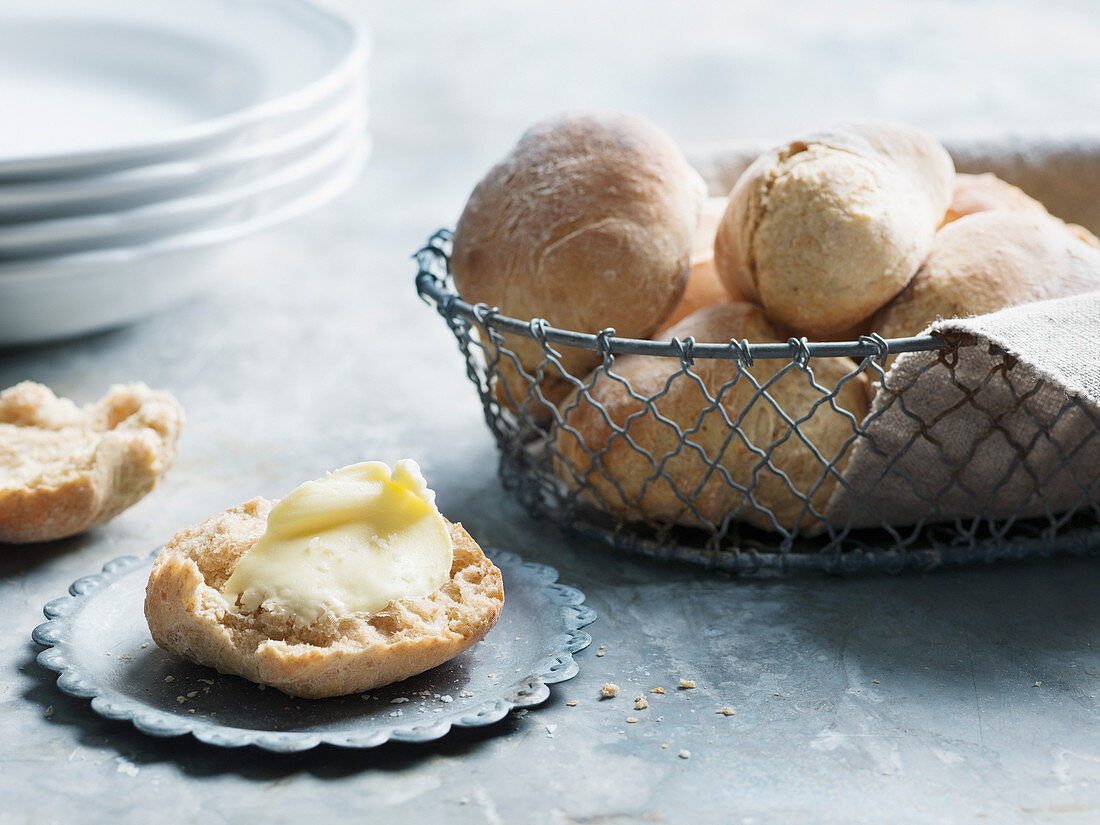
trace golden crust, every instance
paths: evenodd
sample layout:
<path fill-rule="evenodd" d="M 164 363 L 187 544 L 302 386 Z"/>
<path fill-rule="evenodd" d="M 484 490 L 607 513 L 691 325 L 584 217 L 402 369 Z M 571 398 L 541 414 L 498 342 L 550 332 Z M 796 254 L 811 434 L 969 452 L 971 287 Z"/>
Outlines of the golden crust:
<path fill-rule="evenodd" d="M 958 173 L 955 178 L 952 199 L 943 220 L 943 225 L 953 222 L 965 216 L 985 211 L 1002 210 L 1048 214 L 1043 204 L 1027 195 L 1024 191 L 991 173 L 975 174 Z"/>
<path fill-rule="evenodd" d="M 151 390 L 143 384 L 114 385 L 102 400 L 80 408 L 67 399 L 58 398 L 47 386 L 27 381 L 0 392 L 0 543 L 23 543 L 49 541 L 73 535 L 107 522 L 151 491 L 173 462 L 183 419 L 183 409 L 169 393 Z"/>
<path fill-rule="evenodd" d="M 997 209 L 973 213 L 945 225 L 936 235 L 934 248 L 909 285 L 872 319 L 872 329 L 887 338 L 917 335 L 939 318 L 971 317 L 1026 303 L 1076 295 L 1100 289 L 1100 253 L 1059 220 L 1043 212 Z"/>
<path fill-rule="evenodd" d="M 686 286 L 693 239 L 706 186 L 668 136 L 642 118 L 619 114 L 573 113 L 535 124 L 475 188 L 456 226 L 451 264 L 455 285 L 465 300 L 499 307 L 505 314 L 522 319 L 544 318 L 557 327 L 591 333 L 613 326 L 620 336 L 645 337 L 653 333 L 677 304 Z M 535 375 L 544 353 L 533 340 L 509 336 L 505 340 L 525 371 Z M 571 375 L 582 375 L 600 361 L 598 353 L 562 347 L 562 364 Z M 517 404 L 528 397 L 529 383 L 505 354 L 499 367 Z M 572 386 L 555 370 L 539 378 L 541 392 L 554 403 Z"/>
<path fill-rule="evenodd" d="M 190 660 L 276 688 L 294 697 L 319 698 L 363 691 L 404 679 L 448 661 L 483 638 L 499 617 L 504 598 L 501 574 L 460 524 L 449 524 L 455 555 L 448 583 L 424 598 L 397 600 L 376 614 L 326 615 L 307 627 L 296 627 L 281 617 L 233 612 L 219 591 L 240 558 L 263 533 L 273 502 L 257 498 L 177 534 L 155 562 L 146 591 L 145 613 L 153 638 L 160 647 Z"/>
<path fill-rule="evenodd" d="M 679 359 L 624 355 L 615 362 L 614 374 L 630 383 L 630 388 L 602 373 L 584 399 L 575 392 L 561 405 L 565 425 L 555 432 L 556 472 L 569 487 L 588 486 L 587 501 L 628 518 L 647 519 L 663 524 L 719 524 L 729 515 L 764 529 L 775 529 L 771 517 L 756 506 L 770 510 L 779 526 L 814 531 L 813 516 L 804 512 L 803 495 L 822 513 L 837 479 L 791 429 L 745 375 L 719 397 L 719 390 L 737 376 L 738 365 L 729 360 L 699 359 L 692 368 L 698 381 L 679 375 Z M 802 419 L 798 429 L 839 472 L 845 466 L 854 426 L 849 418 L 834 410 L 798 369 L 775 378 L 787 361 L 763 359 L 747 370 L 761 386 L 774 378 L 767 391 L 792 419 Z M 776 341 L 775 331 L 757 306 L 731 301 L 700 310 L 669 331 L 664 338 L 693 336 L 699 342 L 726 342 L 746 338 L 753 342 Z M 837 393 L 836 404 L 860 421 L 869 407 L 869 386 L 862 373 L 844 384 Z M 832 390 L 856 365 L 847 358 L 813 359 L 814 378 L 818 384 Z M 666 475 L 656 479 L 655 466 L 638 449 L 647 450 Z M 675 426 L 688 434 L 693 446 L 684 447 Z M 766 451 L 775 444 L 766 466 L 757 450 Z M 627 430 L 632 445 L 607 422 Z M 744 438 L 733 435 L 729 422 L 737 422 Z M 734 486 L 752 489 L 753 502 Z M 708 463 L 717 463 L 723 470 L 708 471 Z M 592 402 L 601 404 L 608 418 Z"/>

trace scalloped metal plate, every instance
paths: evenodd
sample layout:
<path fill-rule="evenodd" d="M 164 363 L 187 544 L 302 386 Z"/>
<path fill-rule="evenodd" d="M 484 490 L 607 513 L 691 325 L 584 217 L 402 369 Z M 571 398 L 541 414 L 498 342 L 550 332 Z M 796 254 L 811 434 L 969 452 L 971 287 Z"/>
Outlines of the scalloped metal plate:
<path fill-rule="evenodd" d="M 145 585 L 157 551 L 145 559 L 128 555 L 105 564 L 101 573 L 76 580 L 68 595 L 51 601 L 42 608 L 48 620 L 34 629 L 32 639 L 45 647 L 36 657 L 40 666 L 59 673 L 57 685 L 66 694 L 91 699 L 92 710 L 107 718 L 130 721 L 142 732 L 163 738 L 188 734 L 205 743 L 222 747 L 254 746 L 274 752 L 299 752 L 323 744 L 366 749 L 389 741 L 422 742 L 443 737 L 453 727 L 478 727 L 499 721 L 513 708 L 536 706 L 549 698 L 549 685 L 570 679 L 579 671 L 572 654 L 589 646 L 592 637 L 582 629 L 597 618 L 579 590 L 558 583 L 556 569 L 524 561 L 514 553 L 497 550 L 486 551 L 502 572 L 507 600 L 498 623 L 482 642 L 449 662 L 416 677 L 363 694 L 319 700 L 302 700 L 177 658 L 158 648 L 150 637 L 143 611 Z"/>

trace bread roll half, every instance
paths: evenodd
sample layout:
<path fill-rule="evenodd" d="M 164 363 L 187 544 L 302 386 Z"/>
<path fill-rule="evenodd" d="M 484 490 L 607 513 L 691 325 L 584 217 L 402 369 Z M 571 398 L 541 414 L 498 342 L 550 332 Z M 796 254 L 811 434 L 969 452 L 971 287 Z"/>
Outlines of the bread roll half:
<path fill-rule="evenodd" d="M 160 647 L 190 660 L 276 688 L 294 697 L 317 698 L 358 692 L 408 678 L 451 659 L 483 638 L 499 617 L 504 598 L 501 574 L 460 524 L 449 524 L 454 554 L 449 580 L 439 589 L 423 597 L 398 600 L 375 614 L 335 615 L 329 611 L 307 627 L 296 626 L 283 615 L 239 613 L 231 609 L 220 591 L 243 554 L 263 535 L 273 502 L 257 498 L 177 534 L 157 559 L 146 590 L 145 613 L 153 639 Z"/>
<path fill-rule="evenodd" d="M 483 302 L 519 319 L 543 318 L 558 328 L 591 333 L 613 326 L 620 336 L 649 337 L 670 314 L 686 288 L 691 248 L 706 186 L 669 137 L 645 119 L 625 114 L 573 113 L 532 126 L 509 155 L 490 170 L 471 195 L 455 229 L 451 268 L 458 292 L 470 303 Z M 509 335 L 505 342 L 527 374 L 536 375 L 545 355 L 537 342 Z M 498 366 L 508 385 L 499 395 L 520 404 L 531 388 L 506 353 Z M 584 376 L 600 359 L 595 352 L 562 348 L 562 367 L 573 376 Z M 572 386 L 553 366 L 541 377 L 539 391 L 554 403 Z M 490 358 L 500 354 L 490 343 Z"/>
<path fill-rule="evenodd" d="M 143 384 L 114 385 L 100 401 L 80 407 L 38 383 L 26 381 L 0 392 L 0 543 L 44 542 L 71 536 L 107 522 L 151 492 L 173 462 L 183 421 L 183 409 L 168 392 L 152 390 Z"/>
<path fill-rule="evenodd" d="M 821 512 L 847 459 L 849 441 L 869 407 L 868 381 L 862 373 L 843 381 L 857 366 L 847 358 L 811 359 L 813 380 L 828 391 L 838 388 L 834 402 L 847 413 L 837 412 L 807 374 L 785 359 L 757 361 L 744 376 L 734 360 L 698 359 L 691 368 L 696 378 L 681 374 L 680 359 L 627 355 L 615 361 L 614 376 L 600 373 L 589 391 L 572 393 L 561 406 L 564 423 L 555 430 L 556 474 L 571 488 L 589 488 L 582 494 L 586 501 L 629 519 L 642 519 L 660 524 L 719 525 L 728 516 L 765 529 L 813 529 L 815 519 L 804 500 Z M 776 333 L 759 308 L 746 303 L 730 302 L 701 309 L 667 332 L 663 339 L 694 337 L 697 342 L 776 341 Z M 797 434 L 777 410 L 776 405 L 798 424 Z M 765 395 L 757 386 L 770 382 Z"/>

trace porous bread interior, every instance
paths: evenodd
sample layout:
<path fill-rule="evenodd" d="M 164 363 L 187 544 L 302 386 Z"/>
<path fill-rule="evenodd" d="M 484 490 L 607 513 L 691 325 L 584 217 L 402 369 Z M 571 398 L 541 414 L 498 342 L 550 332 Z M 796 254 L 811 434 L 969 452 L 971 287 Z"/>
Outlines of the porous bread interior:
<path fill-rule="evenodd" d="M 183 417 L 179 403 L 168 393 L 151 390 L 143 384 L 114 385 L 99 402 L 80 407 L 42 385 L 27 380 L 0 393 L 0 541 L 43 541 L 67 536 L 108 520 L 149 492 L 172 463 Z"/>
<path fill-rule="evenodd" d="M 0 422 L 0 487 L 22 487 L 33 484 L 48 487 L 58 487 L 65 476 L 71 473 L 89 470 L 94 460 L 95 447 L 100 437 L 100 433 L 78 426 L 65 427 L 54 431 Z"/>
<path fill-rule="evenodd" d="M 326 649 L 334 646 L 367 648 L 430 637 L 449 639 L 479 638 L 496 619 L 504 598 L 500 574 L 460 525 L 449 524 L 455 554 L 448 582 L 425 597 L 397 600 L 378 613 L 337 615 L 328 610 L 312 624 L 299 625 L 289 613 L 262 609 L 249 613 L 235 612 L 219 592 L 240 559 L 265 531 L 267 515 L 275 503 L 258 497 L 175 535 L 158 561 L 157 567 L 187 560 L 194 564 L 203 580 L 197 589 L 197 612 L 205 613 L 206 619 L 227 629 L 238 653 L 245 655 L 271 640 Z M 152 594 L 158 574 L 156 567 L 149 583 Z M 153 628 L 155 639 L 160 629 Z"/>
<path fill-rule="evenodd" d="M 98 402 L 80 408 L 69 399 L 57 397 L 45 386 L 31 382 L 22 382 L 0 393 L 0 488 L 20 487 L 32 482 L 41 486 L 53 487 L 67 475 L 91 468 L 95 458 L 95 450 L 106 433 L 115 432 L 140 438 L 143 430 L 151 430 L 162 438 L 171 438 L 177 426 L 162 409 L 135 418 L 149 402 L 163 403 L 165 394 L 154 393 L 142 384 L 112 386 L 107 395 Z"/>

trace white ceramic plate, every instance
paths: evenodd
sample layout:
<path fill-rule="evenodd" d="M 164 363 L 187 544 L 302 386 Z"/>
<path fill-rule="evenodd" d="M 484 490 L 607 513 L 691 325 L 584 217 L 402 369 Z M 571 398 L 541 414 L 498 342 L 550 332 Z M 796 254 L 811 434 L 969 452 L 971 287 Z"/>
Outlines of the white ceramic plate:
<path fill-rule="evenodd" d="M 0 97 L 4 110 L 0 123 L 0 179 L 86 174 L 190 155 L 237 141 L 277 135 L 286 128 L 285 120 L 334 96 L 361 67 L 366 54 L 362 39 L 352 23 L 305 0 L 82 0 L 6 0 L 0 8 Z"/>
<path fill-rule="evenodd" d="M 241 185 L 208 193 L 161 201 L 129 210 L 62 219 L 0 225 L 0 262 L 13 261 L 150 242 L 171 234 L 198 228 L 211 228 L 244 221 L 274 210 L 312 190 L 361 142 L 365 127 L 363 117 L 354 112 L 352 119 L 312 152 L 270 173 L 248 181 Z"/>
<path fill-rule="evenodd" d="M 194 232 L 141 246 L 125 247 L 38 260 L 30 263 L 0 266 L 0 346 L 36 343 L 109 328 L 146 316 L 185 299 L 222 280 L 233 277 L 235 256 L 245 251 L 242 239 L 313 209 L 344 191 L 358 177 L 368 150 L 365 136 L 333 171 L 306 194 L 276 210 L 233 225 Z"/>
<path fill-rule="evenodd" d="M 29 221 L 70 217 L 138 207 L 155 201 L 223 190 L 246 183 L 303 157 L 327 142 L 355 116 L 365 117 L 365 94 L 361 77 L 354 77 L 340 96 L 310 114 L 302 123 L 277 136 L 192 157 L 145 165 L 98 175 L 19 182 L 0 182 L 0 226 Z"/>

